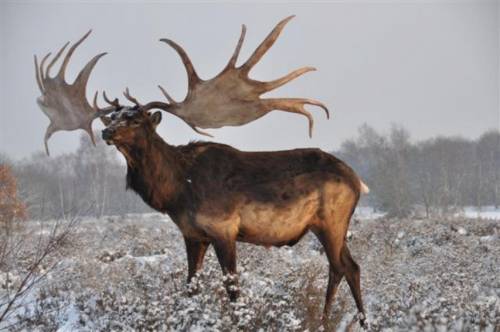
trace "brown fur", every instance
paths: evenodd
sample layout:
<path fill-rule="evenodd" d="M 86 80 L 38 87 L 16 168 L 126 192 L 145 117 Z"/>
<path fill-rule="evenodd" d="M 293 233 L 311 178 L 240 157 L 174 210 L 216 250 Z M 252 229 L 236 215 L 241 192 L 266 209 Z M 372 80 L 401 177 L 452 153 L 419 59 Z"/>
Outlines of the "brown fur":
<path fill-rule="evenodd" d="M 344 275 L 347 279 L 359 310 L 363 312 L 359 279 L 359 267 L 352 258 L 345 242 L 345 237 L 351 216 L 360 197 L 360 180 L 353 170 L 342 161 L 318 149 L 302 149 L 272 152 L 243 152 L 226 145 L 206 142 L 197 142 L 182 146 L 171 146 L 155 133 L 155 127 L 159 122 L 158 115 L 138 111 L 134 119 L 125 121 L 119 117 L 104 130 L 103 137 L 110 143 L 115 144 L 125 157 L 128 165 L 127 186 L 139 194 L 152 208 L 168 214 L 177 225 L 185 238 L 188 260 L 188 282 L 201 266 L 207 247 L 213 245 L 224 273 L 236 274 L 236 240 L 267 246 L 295 245 L 309 229 L 316 235 L 324 247 L 330 264 L 330 273 L 324 311 L 326 317 L 338 285 Z M 233 288 L 228 288 L 229 297 L 234 300 L 238 294 Z"/>

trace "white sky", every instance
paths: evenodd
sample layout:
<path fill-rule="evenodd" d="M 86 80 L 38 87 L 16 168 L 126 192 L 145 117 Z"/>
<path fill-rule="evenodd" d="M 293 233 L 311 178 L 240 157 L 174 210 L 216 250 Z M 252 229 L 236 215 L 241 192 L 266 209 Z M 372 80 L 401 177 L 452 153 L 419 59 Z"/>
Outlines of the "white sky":
<path fill-rule="evenodd" d="M 459 135 L 475 138 L 488 129 L 499 128 L 499 7 L 497 1 L 351 1 L 320 3 L 239 3 L 219 2 L 205 3 L 115 2 L 20 2 L 0 1 L 0 151 L 18 159 L 43 148 L 43 137 L 48 120 L 34 102 L 39 93 L 34 76 L 33 54 L 44 55 L 49 51 L 56 52 L 67 40 L 76 41 L 91 27 L 94 32 L 75 53 L 70 64 L 68 78 L 71 82 L 84 64 L 95 54 L 105 51 L 110 53 L 99 61 L 91 77 L 87 91 L 89 100 L 96 90 L 106 90 L 109 96 L 119 96 L 127 85 L 135 97 L 144 102 L 163 98 L 156 86 L 161 83 L 176 99 L 182 99 L 186 92 L 186 74 L 177 54 L 157 39 L 165 37 L 174 39 L 186 49 L 201 77 L 210 78 L 220 71 L 232 53 L 244 22 L 247 26 L 247 35 L 239 63 L 244 61 L 278 21 L 292 13 L 298 16 L 287 25 L 278 41 L 251 73 L 251 77 L 261 80 L 275 79 L 301 66 L 315 66 L 319 71 L 307 74 L 269 95 L 288 97 L 310 97 L 324 102 L 331 110 L 333 117 L 327 122 L 321 109 L 309 108 L 315 119 L 314 138 L 308 139 L 307 121 L 304 117 L 276 111 L 255 122 L 242 127 L 207 130 L 216 136 L 214 140 L 248 150 L 266 150 L 314 147 L 330 150 L 337 148 L 342 141 L 355 135 L 359 126 L 365 122 L 379 130 L 387 130 L 393 122 L 407 127 L 415 139 L 444 135 Z M 159 131 L 166 141 L 173 144 L 184 144 L 193 139 L 203 139 L 177 118 L 165 113 Z M 49 141 L 52 154 L 75 150 L 80 132 L 58 132 Z M 101 125 L 96 121 L 93 128 L 99 129 Z"/>

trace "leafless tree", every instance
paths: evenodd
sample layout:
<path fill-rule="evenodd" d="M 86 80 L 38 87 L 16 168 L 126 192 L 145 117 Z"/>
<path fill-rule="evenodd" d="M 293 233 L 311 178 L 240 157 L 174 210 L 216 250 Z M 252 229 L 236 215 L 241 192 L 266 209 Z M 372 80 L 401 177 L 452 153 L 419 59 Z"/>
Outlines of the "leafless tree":
<path fill-rule="evenodd" d="M 46 226 L 42 223 L 38 232 L 21 227 L 15 227 L 2 228 L 0 236 L 1 240 L 0 253 L 0 274 L 2 283 L 0 285 L 0 327 L 12 327 L 19 323 L 14 314 L 20 308 L 28 304 L 25 298 L 43 282 L 47 275 L 55 270 L 59 262 L 55 257 L 66 247 L 72 244 L 71 237 L 77 229 L 78 219 L 75 217 L 69 220 L 56 221 L 48 231 L 45 230 Z"/>
<path fill-rule="evenodd" d="M 500 205 L 500 133 L 496 131 L 489 131 L 476 140 L 465 139 L 460 137 L 438 137 L 418 142 L 411 142 L 405 129 L 394 126 L 388 134 L 384 135 L 365 125 L 360 128 L 358 136 L 343 143 L 338 154 L 351 165 L 367 182 L 371 189 L 370 204 L 394 215 L 401 216 L 410 213 L 413 207 L 422 206 L 426 216 L 437 213 L 446 215 L 466 206 Z"/>

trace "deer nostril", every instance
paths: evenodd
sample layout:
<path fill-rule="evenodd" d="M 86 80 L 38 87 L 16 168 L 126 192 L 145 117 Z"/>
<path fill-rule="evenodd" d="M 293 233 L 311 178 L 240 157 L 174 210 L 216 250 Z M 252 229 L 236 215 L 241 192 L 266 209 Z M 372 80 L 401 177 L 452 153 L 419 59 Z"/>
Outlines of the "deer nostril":
<path fill-rule="evenodd" d="M 102 132 L 102 137 L 104 140 L 109 139 L 111 138 L 114 133 L 114 129 L 109 128 L 105 128 Z"/>

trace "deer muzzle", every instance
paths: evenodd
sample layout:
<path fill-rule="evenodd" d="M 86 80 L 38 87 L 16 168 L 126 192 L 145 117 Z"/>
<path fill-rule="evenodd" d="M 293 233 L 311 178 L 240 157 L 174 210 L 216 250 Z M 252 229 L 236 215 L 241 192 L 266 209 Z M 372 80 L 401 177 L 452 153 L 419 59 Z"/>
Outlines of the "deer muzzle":
<path fill-rule="evenodd" d="M 103 140 L 108 141 L 112 139 L 115 132 L 115 130 L 111 128 L 104 128 L 106 129 L 102 130 L 102 136 Z"/>

